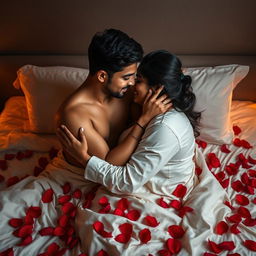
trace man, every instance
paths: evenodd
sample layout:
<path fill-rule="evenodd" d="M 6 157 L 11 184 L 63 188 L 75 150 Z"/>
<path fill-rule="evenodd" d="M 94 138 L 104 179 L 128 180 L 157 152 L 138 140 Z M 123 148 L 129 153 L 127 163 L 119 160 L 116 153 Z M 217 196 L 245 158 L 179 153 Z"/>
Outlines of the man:
<path fill-rule="evenodd" d="M 142 59 L 143 54 L 143 50 L 140 44 L 126 34 L 118 30 L 113 29 L 109 29 L 101 33 L 97 33 L 93 38 L 88 49 L 89 63 L 89 74 L 86 80 L 61 106 L 57 114 L 57 127 L 61 124 L 65 124 L 73 134 L 78 138 L 78 131 L 80 126 L 86 128 L 86 136 L 88 144 L 89 153 L 104 159 L 110 148 L 115 145 L 120 134 L 128 124 L 130 110 L 131 94 L 127 92 L 130 87 L 134 85 L 138 62 Z M 76 165 L 80 165 L 68 152 L 64 150 L 64 156 L 69 163 Z"/>

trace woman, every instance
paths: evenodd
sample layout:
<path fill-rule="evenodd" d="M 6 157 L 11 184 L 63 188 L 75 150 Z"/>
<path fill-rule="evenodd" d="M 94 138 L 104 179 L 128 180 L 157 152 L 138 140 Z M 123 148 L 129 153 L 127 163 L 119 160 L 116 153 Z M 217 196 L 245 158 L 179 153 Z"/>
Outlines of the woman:
<path fill-rule="evenodd" d="M 146 255 L 160 250 L 162 245 L 159 241 L 159 237 L 166 238 L 166 226 L 180 223 L 182 214 L 170 207 L 171 200 L 186 199 L 196 182 L 194 157 L 195 147 L 195 135 L 199 135 L 198 128 L 199 113 L 193 111 L 196 99 L 191 87 L 191 77 L 183 75 L 180 60 L 174 55 L 166 51 L 161 50 L 150 53 L 144 57 L 138 69 L 138 76 L 134 91 L 134 101 L 142 106 L 149 90 L 157 90 L 160 85 L 164 86 L 162 93 L 168 95 L 172 102 L 173 109 L 157 116 L 150 121 L 146 127 L 140 127 L 144 133 L 135 151 L 130 157 L 129 161 L 122 166 L 114 166 L 101 159 L 87 154 L 87 145 L 84 131 L 80 129 L 81 141 L 76 140 L 64 125 L 59 131 L 59 136 L 66 150 L 85 167 L 85 178 L 92 181 L 103 185 L 102 189 L 98 190 L 90 210 L 80 206 L 76 223 L 80 238 L 87 237 L 81 241 L 84 251 L 92 255 L 101 248 L 113 255 Z M 114 238 L 108 239 L 98 235 L 94 225 L 100 221 L 106 225 L 115 233 L 122 223 L 127 223 L 127 217 L 133 227 L 132 239 L 120 241 L 118 235 Z M 140 214 L 148 216 L 156 216 L 159 222 L 154 232 L 150 231 L 150 240 L 154 242 L 149 247 L 137 245 L 135 240 L 139 240 L 138 233 L 145 228 L 145 221 Z M 137 213 L 137 217 L 131 216 L 129 207 L 119 207 L 123 198 L 128 200 Z M 107 204 L 110 210 L 106 211 L 100 209 L 101 198 L 107 198 Z M 97 212 L 113 214 L 102 215 Z M 130 243 L 124 247 L 122 243 Z M 111 191 L 115 196 L 107 191 Z"/>

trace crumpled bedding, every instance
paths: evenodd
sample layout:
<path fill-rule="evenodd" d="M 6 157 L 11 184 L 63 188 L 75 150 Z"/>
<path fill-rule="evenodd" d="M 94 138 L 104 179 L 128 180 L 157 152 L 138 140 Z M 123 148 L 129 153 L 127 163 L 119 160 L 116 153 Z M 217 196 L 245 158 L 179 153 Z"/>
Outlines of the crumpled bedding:
<path fill-rule="evenodd" d="M 17 134 L 16 138 L 7 142 L 4 137 L 11 133 L 7 125 L 5 130 L 0 135 L 0 143 L 8 147 L 1 149 L 0 156 L 3 161 L 7 155 L 14 155 L 14 159 L 6 160 L 7 168 L 1 170 L 0 183 L 2 190 L 0 194 L 0 255 L 114 255 L 196 255 L 256 255 L 256 199 L 255 195 L 256 181 L 256 156 L 255 105 L 250 103 L 243 105 L 243 109 L 247 108 L 247 112 L 243 112 L 241 102 L 233 104 L 231 115 L 235 126 L 236 139 L 232 145 L 221 146 L 208 144 L 197 140 L 198 147 L 196 157 L 195 183 L 192 188 L 177 187 L 172 198 L 161 198 L 157 195 L 150 195 L 143 197 L 128 195 L 115 195 L 109 192 L 104 188 L 90 182 L 86 182 L 83 177 L 83 170 L 71 166 L 64 161 L 60 151 L 56 157 L 59 146 L 55 136 L 52 141 L 42 135 L 33 135 L 19 125 L 11 132 Z M 14 174 L 19 178 L 8 183 Z M 39 169 L 35 176 L 35 164 Z M 34 175 L 24 178 L 25 174 Z M 3 114 L 0 119 L 3 123 Z M 52 143 L 55 139 L 56 144 Z"/>

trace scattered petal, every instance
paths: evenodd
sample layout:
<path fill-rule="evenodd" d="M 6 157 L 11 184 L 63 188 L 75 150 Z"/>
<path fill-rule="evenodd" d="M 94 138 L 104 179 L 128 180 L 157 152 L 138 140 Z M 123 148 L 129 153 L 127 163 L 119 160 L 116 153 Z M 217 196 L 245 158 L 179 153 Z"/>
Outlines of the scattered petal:
<path fill-rule="evenodd" d="M 229 153 L 232 152 L 228 149 L 226 144 L 223 144 L 220 149 L 223 153 Z"/>
<path fill-rule="evenodd" d="M 183 198 L 185 195 L 187 191 L 187 187 L 181 184 L 179 184 L 175 189 L 172 194 L 177 197 L 179 198 Z"/>
<path fill-rule="evenodd" d="M 168 203 L 165 202 L 163 198 L 160 198 L 158 201 L 158 205 L 159 205 L 163 208 L 169 208 L 169 207 Z"/>
<path fill-rule="evenodd" d="M 145 244 L 149 242 L 151 239 L 151 233 L 149 229 L 146 228 L 142 230 L 139 232 L 139 237 L 141 242 Z"/>
<path fill-rule="evenodd" d="M 117 208 L 123 211 L 127 210 L 129 206 L 129 203 L 127 199 L 125 198 L 120 199 L 117 203 Z"/>
<path fill-rule="evenodd" d="M 251 240 L 245 240 L 244 242 L 244 246 L 248 249 L 252 251 L 255 251 L 256 253 L 256 242 Z"/>
<path fill-rule="evenodd" d="M 146 216 L 144 219 L 147 225 L 153 227 L 155 227 L 159 225 L 159 221 L 158 223 L 157 220 L 155 217 L 151 216 Z"/>
<path fill-rule="evenodd" d="M 70 195 L 64 195 L 58 198 L 58 202 L 61 204 L 64 204 L 70 201 L 71 197 Z"/>
<path fill-rule="evenodd" d="M 230 228 L 230 232 L 234 234 L 238 234 L 242 232 L 237 228 L 238 226 L 238 222 L 237 224 L 233 224 Z"/>
<path fill-rule="evenodd" d="M 133 210 L 129 211 L 126 215 L 127 218 L 133 221 L 137 221 L 138 220 L 140 216 L 140 212 L 137 210 Z"/>
<path fill-rule="evenodd" d="M 24 221 L 20 218 L 14 218 L 10 219 L 8 223 L 9 223 L 9 225 L 15 228 L 22 226 L 23 222 Z"/>
<path fill-rule="evenodd" d="M 77 199 L 81 199 L 82 195 L 82 193 L 80 189 L 76 189 L 73 193 L 73 197 Z"/>
<path fill-rule="evenodd" d="M 234 249 L 235 249 L 236 246 L 235 245 L 233 241 L 225 241 L 223 242 L 219 244 L 218 243 L 218 247 L 222 250 L 225 250 L 230 251 Z"/>
<path fill-rule="evenodd" d="M 63 194 L 66 194 L 70 192 L 71 188 L 71 186 L 69 182 L 66 183 L 62 186 Z"/>
<path fill-rule="evenodd" d="M 221 249 L 220 249 L 216 243 L 212 241 L 208 240 L 208 244 L 209 250 L 210 250 L 215 253 L 218 254 L 223 250 Z"/>
<path fill-rule="evenodd" d="M 216 225 L 215 230 L 216 234 L 221 235 L 222 235 L 227 232 L 229 227 L 228 226 L 226 222 L 225 221 L 221 221 Z"/>
<path fill-rule="evenodd" d="M 43 203 L 50 203 L 53 199 L 53 193 L 54 193 L 53 189 L 49 188 L 51 189 L 48 189 L 43 193 L 42 198 Z"/>
<path fill-rule="evenodd" d="M 42 236 L 52 236 L 54 231 L 54 228 L 52 227 L 47 227 L 42 229 L 39 231 L 39 234 Z"/>
<path fill-rule="evenodd" d="M 171 207 L 177 210 L 180 210 L 182 206 L 182 202 L 178 200 L 172 200 L 169 205 L 169 207 Z"/>
<path fill-rule="evenodd" d="M 237 195 L 236 196 L 236 202 L 240 205 L 245 206 L 249 204 L 249 199 L 243 195 L 239 194 Z"/>
<path fill-rule="evenodd" d="M 177 239 L 181 238 L 184 234 L 185 233 L 184 229 L 180 226 L 176 225 L 172 225 L 168 227 L 168 231 L 171 236 L 176 239 Z"/>
<path fill-rule="evenodd" d="M 241 133 L 241 129 L 236 125 L 234 127 L 233 125 L 233 130 L 235 135 L 237 135 Z"/>
<path fill-rule="evenodd" d="M 167 245 L 168 249 L 171 253 L 176 254 L 180 252 L 181 248 L 181 242 L 179 240 L 170 238 L 170 239 L 167 240 Z"/>

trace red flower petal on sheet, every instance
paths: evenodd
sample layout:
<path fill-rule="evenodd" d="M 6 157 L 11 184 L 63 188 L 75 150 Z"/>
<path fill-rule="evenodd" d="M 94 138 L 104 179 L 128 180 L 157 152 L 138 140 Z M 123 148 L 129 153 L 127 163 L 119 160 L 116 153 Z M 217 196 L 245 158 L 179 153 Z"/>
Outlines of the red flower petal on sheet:
<path fill-rule="evenodd" d="M 179 240 L 170 238 L 170 239 L 167 240 L 167 245 L 168 249 L 171 253 L 176 254 L 180 252 L 181 248 L 181 242 Z"/>
<path fill-rule="evenodd" d="M 14 256 L 14 253 L 13 248 L 10 248 L 0 253 L 0 256 Z"/>
<path fill-rule="evenodd" d="M 176 239 L 177 239 L 181 238 L 184 234 L 185 232 L 181 226 L 176 225 L 172 225 L 168 227 L 168 231 L 171 236 Z"/>
<path fill-rule="evenodd" d="M 53 196 L 54 192 L 53 189 L 49 188 L 51 189 L 48 189 L 43 193 L 42 198 L 43 203 L 49 203 L 53 200 Z"/>
<path fill-rule="evenodd" d="M 241 215 L 239 214 L 235 214 L 229 217 L 227 217 L 228 221 L 229 221 L 233 223 L 240 223 L 242 219 Z"/>
<path fill-rule="evenodd" d="M 127 218 L 133 221 L 137 221 L 138 220 L 140 216 L 140 212 L 137 210 L 133 210 L 129 211 L 126 215 Z"/>
<path fill-rule="evenodd" d="M 250 211 L 246 208 L 242 206 L 240 206 L 237 211 L 239 215 L 240 214 L 243 218 L 251 218 L 251 216 Z"/>
<path fill-rule="evenodd" d="M 238 253 L 230 253 L 232 254 L 227 254 L 227 256 L 242 256 Z"/>
<path fill-rule="evenodd" d="M 98 202 L 101 206 L 105 206 L 109 204 L 108 198 L 105 196 L 104 196 L 100 198 Z"/>
<path fill-rule="evenodd" d="M 58 222 L 59 226 L 64 228 L 65 227 L 66 227 L 69 221 L 69 217 L 67 215 L 63 215 L 59 217 L 61 218 L 58 219 Z"/>
<path fill-rule="evenodd" d="M 49 236 L 53 235 L 54 229 L 53 227 L 46 227 L 42 229 L 39 231 L 39 234 L 42 236 Z"/>
<path fill-rule="evenodd" d="M 219 248 L 223 250 L 231 251 L 231 250 L 235 249 L 236 246 L 235 245 L 233 241 L 226 241 L 222 242 L 219 244 L 218 245 Z"/>
<path fill-rule="evenodd" d="M 54 242 L 48 246 L 46 252 L 48 254 L 53 256 L 54 255 L 58 252 L 59 248 L 59 245 Z"/>
<path fill-rule="evenodd" d="M 8 187 L 9 187 L 19 182 L 20 181 L 19 177 L 15 176 L 10 177 L 8 180 L 7 178 L 6 185 Z"/>
<path fill-rule="evenodd" d="M 243 195 L 239 194 L 234 198 L 236 198 L 236 202 L 240 205 L 245 206 L 249 204 L 249 199 Z"/>
<path fill-rule="evenodd" d="M 228 149 L 226 144 L 223 144 L 220 149 L 223 153 L 229 153 L 232 152 Z"/>
<path fill-rule="evenodd" d="M 209 253 L 210 252 L 206 252 L 202 255 L 205 256 L 217 256 L 217 254 Z"/>
<path fill-rule="evenodd" d="M 155 227 L 159 225 L 159 221 L 158 223 L 157 220 L 155 217 L 151 216 L 146 216 L 144 219 L 147 225 L 153 227 Z"/>
<path fill-rule="evenodd" d="M 16 155 L 14 154 L 5 154 L 4 159 L 6 160 L 10 160 L 14 159 Z"/>
<path fill-rule="evenodd" d="M 215 242 L 208 240 L 208 246 L 209 250 L 215 253 L 219 254 L 219 253 L 223 250 L 219 248 L 218 244 L 215 243 Z"/>
<path fill-rule="evenodd" d="M 41 168 L 45 169 L 45 168 L 48 164 L 49 162 L 47 158 L 45 157 L 41 157 L 38 159 L 38 163 Z"/>
<path fill-rule="evenodd" d="M 70 192 L 71 188 L 71 186 L 69 182 L 66 183 L 62 186 L 63 194 L 66 194 Z"/>
<path fill-rule="evenodd" d="M 244 173 L 241 175 L 241 179 L 242 183 L 246 184 L 244 185 L 249 185 L 250 181 L 250 179 L 247 173 Z"/>
<path fill-rule="evenodd" d="M 103 250 L 101 250 L 94 256 L 109 256 L 107 252 Z"/>
<path fill-rule="evenodd" d="M 65 233 L 65 229 L 63 227 L 59 226 L 55 228 L 53 232 L 54 235 L 57 236 L 63 236 Z"/>
<path fill-rule="evenodd" d="M 73 197 L 77 199 L 81 199 L 82 195 L 82 193 L 80 189 L 76 189 L 73 193 L 73 195 L 72 193 Z"/>
<path fill-rule="evenodd" d="M 69 214 L 70 213 L 75 209 L 75 205 L 73 203 L 69 202 L 65 203 L 63 206 L 62 204 L 62 208 L 61 208 L 63 213 L 65 214 Z"/>
<path fill-rule="evenodd" d="M 252 203 L 256 204 L 256 199 L 255 197 L 252 201 Z"/>
<path fill-rule="evenodd" d="M 237 192 L 239 192 L 243 191 L 244 187 L 241 181 L 239 180 L 237 180 L 231 183 L 231 187 Z"/>
<path fill-rule="evenodd" d="M 225 201 L 224 204 L 227 206 L 232 210 L 236 209 L 231 205 L 232 204 L 228 201 Z"/>
<path fill-rule="evenodd" d="M 179 198 L 183 198 L 185 195 L 187 191 L 187 187 L 181 184 L 179 184 L 179 186 L 178 184 L 172 194 L 177 197 Z"/>
<path fill-rule="evenodd" d="M 117 203 L 117 208 L 123 211 L 127 210 L 129 206 L 129 201 L 125 198 L 120 199 Z"/>
<path fill-rule="evenodd" d="M 247 171 L 249 172 L 248 173 L 250 177 L 256 177 L 256 170 L 251 169 Z"/>
<path fill-rule="evenodd" d="M 225 174 L 222 170 L 220 173 L 219 171 L 216 175 L 215 173 L 215 177 L 216 177 L 218 181 L 222 181 L 225 177 Z"/>
<path fill-rule="evenodd" d="M 252 251 L 255 251 L 256 253 L 256 242 L 251 240 L 245 240 L 244 243 L 243 243 L 246 248 Z"/>
<path fill-rule="evenodd" d="M 237 166 L 234 165 L 236 164 L 231 164 L 233 163 L 230 164 L 225 167 L 225 171 L 226 171 L 228 175 L 233 176 L 231 175 L 236 175 L 238 172 L 239 171 Z"/>
<path fill-rule="evenodd" d="M 95 231 L 99 234 L 104 237 L 112 237 L 112 233 L 110 232 L 106 232 L 104 229 L 104 224 L 102 222 L 98 221 L 96 221 L 95 223 L 94 221 L 93 227 Z"/>
<path fill-rule="evenodd" d="M 30 215 L 26 215 L 24 218 L 24 223 L 28 225 L 33 225 L 34 223 L 34 217 L 33 217 Z"/>
<path fill-rule="evenodd" d="M 247 226 L 251 227 L 256 225 L 256 219 L 248 218 L 246 218 L 242 223 Z"/>
<path fill-rule="evenodd" d="M 35 166 L 33 173 L 35 177 L 36 176 L 37 177 L 43 170 L 41 167 Z"/>
<path fill-rule="evenodd" d="M 26 246 L 32 243 L 33 239 L 32 241 L 32 236 L 30 235 L 26 236 L 28 237 L 23 238 L 23 240 L 18 244 L 16 245 L 19 246 Z"/>
<path fill-rule="evenodd" d="M 241 129 L 236 125 L 234 125 L 233 128 L 234 134 L 237 135 L 241 133 Z"/>
<path fill-rule="evenodd" d="M 128 223 L 124 223 L 124 224 L 119 225 L 119 229 L 122 234 L 131 235 L 133 231 L 133 227 L 132 224 Z"/>
<path fill-rule="evenodd" d="M 139 237 L 141 242 L 145 244 L 149 242 L 151 239 L 151 233 L 149 229 L 146 228 L 142 230 L 139 232 Z"/>
<path fill-rule="evenodd" d="M 234 139 L 233 144 L 238 147 L 241 147 L 242 145 L 241 140 L 239 138 L 235 138 L 237 139 Z"/>
<path fill-rule="evenodd" d="M 125 215 L 124 211 L 118 208 L 116 208 L 113 213 L 114 215 L 121 216 L 125 216 Z"/>
<path fill-rule="evenodd" d="M 117 242 L 122 243 L 126 243 L 130 240 L 131 236 L 126 234 L 120 234 L 116 236 L 115 239 Z"/>
<path fill-rule="evenodd" d="M 169 205 L 169 207 L 171 207 L 177 210 L 181 209 L 182 205 L 182 202 L 178 200 L 172 200 Z"/>
<path fill-rule="evenodd" d="M 159 203 L 157 204 L 163 208 L 169 208 L 169 207 L 168 203 L 165 202 L 163 198 L 160 198 L 157 203 Z"/>
<path fill-rule="evenodd" d="M 248 158 L 249 163 L 252 164 L 256 164 L 256 159 L 253 159 L 250 155 Z"/>
<path fill-rule="evenodd" d="M 221 235 L 222 235 L 227 232 L 229 227 L 228 228 L 228 224 L 224 221 L 221 221 L 216 225 L 215 230 L 216 234 Z"/>
<path fill-rule="evenodd" d="M 67 229 L 67 234 L 68 236 L 72 236 L 75 232 L 75 230 L 73 226 L 69 226 Z"/>
<path fill-rule="evenodd" d="M 221 185 L 224 189 L 228 187 L 229 185 L 229 183 L 230 179 L 228 178 L 220 182 Z"/>
<path fill-rule="evenodd" d="M 234 234 L 238 234 L 242 232 L 238 229 L 238 222 L 237 224 L 233 224 L 230 228 L 230 232 Z"/>
<path fill-rule="evenodd" d="M 200 176 L 202 172 L 202 169 L 200 167 L 196 167 L 195 170 L 197 176 Z"/>
<path fill-rule="evenodd" d="M 103 207 L 103 208 L 99 210 L 99 213 L 109 213 L 111 211 L 111 207 L 109 202 L 108 204 Z"/>
<path fill-rule="evenodd" d="M 24 158 L 31 158 L 34 152 L 31 150 L 25 150 L 24 154 Z"/>
<path fill-rule="evenodd" d="M 89 256 L 87 254 L 83 253 L 82 253 L 77 256 Z"/>
<path fill-rule="evenodd" d="M 24 221 L 20 218 L 14 218 L 10 219 L 8 223 L 9 223 L 9 225 L 15 228 L 22 226 L 23 222 Z"/>
<path fill-rule="evenodd" d="M 0 160 L 0 170 L 3 170 L 4 171 L 8 169 L 8 165 L 6 160 Z"/>
<path fill-rule="evenodd" d="M 61 204 L 64 204 L 70 201 L 71 197 L 70 195 L 64 195 L 58 198 L 58 202 Z"/>
<path fill-rule="evenodd" d="M 250 194 L 250 195 L 254 195 L 255 193 L 254 192 L 254 188 L 250 186 L 245 186 L 244 188 L 244 192 Z"/>
<path fill-rule="evenodd" d="M 163 250 L 158 251 L 159 256 L 172 256 L 172 254 L 167 250 L 163 249 Z"/>
<path fill-rule="evenodd" d="M 221 166 L 220 161 L 215 154 L 216 153 L 210 153 L 207 155 L 208 161 L 208 162 L 213 168 L 217 168 Z"/>
<path fill-rule="evenodd" d="M 26 212 L 26 215 L 29 215 L 33 217 L 33 218 L 37 218 L 40 217 L 42 212 L 40 207 L 34 206 L 32 206 L 28 208 Z"/>
<path fill-rule="evenodd" d="M 187 206 L 183 206 L 185 207 L 182 207 L 179 211 L 178 215 L 181 217 L 183 217 L 187 214 L 186 213 L 194 211 L 193 210 L 193 208 Z"/>
<path fill-rule="evenodd" d="M 0 174 L 0 182 L 2 182 L 6 179 L 5 178 L 4 176 Z"/>
<path fill-rule="evenodd" d="M 57 256 L 63 256 L 66 252 L 68 249 L 67 248 L 63 248 L 57 252 L 56 255 Z M 54 256 L 55 256 L 55 255 L 54 254 Z"/>
<path fill-rule="evenodd" d="M 33 225 L 25 225 L 21 227 L 17 230 L 17 237 L 23 238 L 27 237 L 27 236 L 32 234 L 33 230 Z"/>
<path fill-rule="evenodd" d="M 247 149 L 252 148 L 252 147 L 249 142 L 245 140 L 241 140 L 241 144 L 243 148 Z"/>
<path fill-rule="evenodd" d="M 78 238 L 72 238 L 71 242 L 69 244 L 69 249 L 72 249 L 78 244 L 79 240 Z"/>
<path fill-rule="evenodd" d="M 17 151 L 16 158 L 18 160 L 22 160 L 25 156 L 23 152 L 19 151 L 18 153 Z"/>

